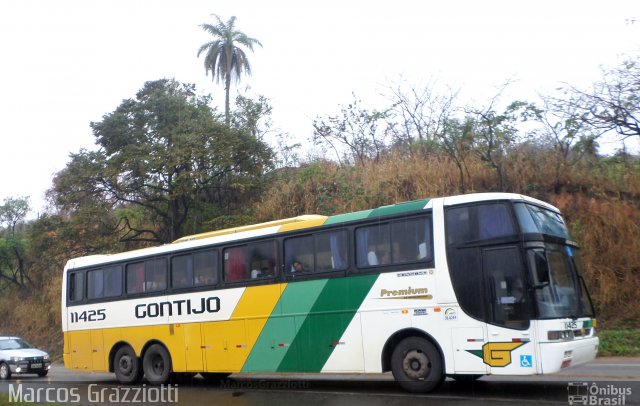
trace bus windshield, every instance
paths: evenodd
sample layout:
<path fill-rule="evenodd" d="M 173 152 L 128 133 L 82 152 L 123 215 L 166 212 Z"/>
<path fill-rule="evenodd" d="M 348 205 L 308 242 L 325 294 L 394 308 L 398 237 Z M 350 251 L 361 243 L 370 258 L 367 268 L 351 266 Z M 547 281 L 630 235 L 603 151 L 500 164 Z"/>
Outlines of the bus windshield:
<path fill-rule="evenodd" d="M 534 233 L 547 234 L 567 239 L 571 239 L 565 223 L 561 215 L 555 212 L 532 204 L 516 203 L 514 206 L 523 233 Z"/>
<path fill-rule="evenodd" d="M 594 313 L 592 305 L 580 273 L 580 267 L 579 251 L 569 246 L 564 246 L 556 244 L 545 244 L 545 249 L 535 248 L 528 251 L 529 266 L 532 272 L 534 296 L 539 318 L 593 317 Z"/>

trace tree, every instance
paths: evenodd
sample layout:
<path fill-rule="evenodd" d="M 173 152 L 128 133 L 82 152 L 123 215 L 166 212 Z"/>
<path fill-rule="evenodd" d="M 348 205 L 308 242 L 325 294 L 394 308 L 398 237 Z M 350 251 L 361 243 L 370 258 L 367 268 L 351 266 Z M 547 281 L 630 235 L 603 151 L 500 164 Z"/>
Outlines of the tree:
<path fill-rule="evenodd" d="M 469 177 L 466 161 L 471 153 L 471 149 L 474 143 L 474 134 L 475 122 L 472 118 L 468 117 L 462 121 L 456 118 L 448 118 L 439 126 L 439 130 L 435 135 L 440 141 L 441 148 L 451 159 L 457 167 L 459 175 L 459 187 L 460 193 L 466 193 L 465 173 Z"/>
<path fill-rule="evenodd" d="M 418 141 L 433 141 L 444 132 L 444 128 L 454 109 L 453 104 L 459 92 L 448 89 L 447 93 L 437 93 L 433 84 L 422 87 L 409 85 L 404 87 L 399 85 L 390 89 L 391 93 L 390 97 L 393 103 L 392 111 L 394 118 L 399 120 L 390 128 L 396 144 L 407 146 L 411 152 L 411 145 Z"/>
<path fill-rule="evenodd" d="M 197 52 L 198 57 L 203 53 L 205 53 L 204 65 L 207 76 L 210 71 L 213 78 L 218 83 L 223 79 L 225 86 L 225 121 L 228 126 L 231 120 L 230 113 L 230 87 L 233 79 L 237 84 L 241 78 L 243 72 L 251 76 L 251 69 L 249 61 L 245 52 L 240 46 L 247 47 L 252 53 L 255 45 L 263 46 L 257 39 L 249 37 L 235 28 L 236 17 L 232 16 L 226 23 L 222 21 L 220 17 L 214 14 L 216 20 L 216 24 L 201 24 L 202 29 L 213 36 L 213 40 L 202 45 Z"/>
<path fill-rule="evenodd" d="M 598 132 L 614 131 L 624 139 L 631 137 L 640 137 L 640 62 L 632 58 L 627 58 L 619 67 L 603 70 L 602 79 L 594 84 L 591 91 L 585 91 L 572 86 L 564 88 L 564 97 L 555 99 L 555 103 L 570 112 L 572 111 L 580 113 L 580 119 L 586 124 L 592 127 Z"/>
<path fill-rule="evenodd" d="M 359 106 L 361 102 L 354 94 L 354 101 L 346 106 L 341 106 L 340 114 L 323 118 L 318 117 L 313 123 L 314 131 L 312 139 L 314 143 L 327 146 L 335 152 L 339 161 L 341 155 L 344 154 L 343 148 L 347 148 L 356 162 L 364 164 L 368 158 L 378 159 L 385 145 L 385 134 L 378 129 L 379 121 L 386 118 L 387 112 L 370 111 Z"/>
<path fill-rule="evenodd" d="M 512 102 L 502 114 L 495 111 L 494 105 L 497 100 L 498 94 L 491 101 L 488 107 L 480 109 L 474 108 L 467 108 L 466 113 L 471 115 L 474 121 L 472 138 L 474 142 L 473 149 L 479 158 L 490 166 L 495 170 L 498 177 L 498 191 L 505 191 L 507 184 L 505 165 L 508 155 L 509 148 L 513 145 L 516 140 L 517 130 L 515 126 L 517 119 L 517 111 L 522 108 L 524 102 Z"/>
<path fill-rule="evenodd" d="M 20 197 L 14 198 L 10 197 L 4 199 L 4 204 L 0 206 L 0 222 L 5 223 L 11 232 L 11 235 L 15 235 L 16 226 L 19 222 L 23 221 L 30 210 L 29 205 L 29 198 L 25 196 L 26 197 Z"/>
<path fill-rule="evenodd" d="M 533 103 L 522 104 L 522 116 L 525 121 L 532 119 L 540 123 L 541 127 L 534 129 L 530 134 L 535 142 L 546 144 L 551 148 L 551 156 L 555 179 L 554 184 L 554 192 L 559 194 L 562 184 L 562 180 L 567 170 L 575 165 L 588 153 L 595 150 L 597 146 L 597 139 L 602 133 L 586 123 L 582 118 L 581 111 L 573 106 L 556 103 L 553 98 L 542 97 L 543 106 L 538 106 Z"/>
<path fill-rule="evenodd" d="M 269 147 L 244 129 L 231 128 L 218 122 L 209 105 L 209 97 L 195 97 L 195 86 L 166 79 L 146 83 L 133 99 L 124 100 L 114 112 L 105 115 L 101 121 L 90 123 L 99 148 L 98 152 L 83 150 L 71 156 L 71 162 L 54 179 L 54 197 L 59 209 L 77 213 L 84 208 L 83 202 L 89 202 L 101 219 L 106 205 L 110 207 L 125 241 L 169 242 L 184 235 L 187 223 L 191 232 L 203 231 L 197 228 L 202 222 L 217 215 L 227 215 L 250 200 L 261 185 L 261 175 L 272 166 L 272 153 Z"/>
<path fill-rule="evenodd" d="M 25 247 L 26 243 L 23 237 L 24 232 L 16 232 L 16 226 L 23 221 L 30 210 L 29 206 L 28 197 L 20 197 L 14 198 L 10 197 L 4 199 L 4 204 L 0 206 L 0 222 L 5 225 L 8 232 L 4 236 L 0 234 L 0 290 L 13 285 L 24 289 L 31 280 L 27 274 L 27 262 L 25 254 Z"/>

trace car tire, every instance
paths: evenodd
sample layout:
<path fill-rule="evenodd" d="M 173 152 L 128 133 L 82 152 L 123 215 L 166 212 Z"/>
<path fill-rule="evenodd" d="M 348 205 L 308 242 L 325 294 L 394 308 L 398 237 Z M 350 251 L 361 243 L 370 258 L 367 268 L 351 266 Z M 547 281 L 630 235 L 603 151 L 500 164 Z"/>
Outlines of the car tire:
<path fill-rule="evenodd" d="M 44 377 L 48 374 L 48 370 L 44 370 L 46 371 L 42 371 L 37 373 L 39 377 Z"/>
<path fill-rule="evenodd" d="M 1 362 L 0 365 L 0 380 L 6 380 L 10 378 L 11 376 L 11 372 L 10 368 L 8 364 L 4 362 Z"/>
<path fill-rule="evenodd" d="M 170 375 L 172 367 L 171 357 L 165 347 L 159 344 L 152 344 L 145 352 L 143 359 L 143 368 L 144 374 L 148 382 L 154 385 L 160 385 L 166 383 Z"/>
<path fill-rule="evenodd" d="M 135 384 L 140 380 L 141 376 L 140 360 L 137 357 L 134 350 L 129 346 L 123 346 L 116 351 L 113 364 L 115 374 L 118 381 L 123 384 Z"/>
<path fill-rule="evenodd" d="M 410 392 L 419 393 L 424 393 L 429 392 L 437 388 L 444 380 L 443 368 L 440 353 L 430 341 L 420 337 L 408 337 L 399 342 L 392 354 L 391 359 L 392 372 L 395 379 L 402 388 Z"/>

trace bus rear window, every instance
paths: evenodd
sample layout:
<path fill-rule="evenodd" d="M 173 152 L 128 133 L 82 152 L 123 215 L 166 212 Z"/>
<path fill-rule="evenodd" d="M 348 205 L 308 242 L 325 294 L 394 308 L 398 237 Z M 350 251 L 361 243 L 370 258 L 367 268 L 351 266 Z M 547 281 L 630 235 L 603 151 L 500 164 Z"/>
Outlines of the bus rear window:
<path fill-rule="evenodd" d="M 69 273 L 68 288 L 68 297 L 69 301 L 74 302 L 83 300 L 83 279 L 84 273 L 80 272 Z"/>

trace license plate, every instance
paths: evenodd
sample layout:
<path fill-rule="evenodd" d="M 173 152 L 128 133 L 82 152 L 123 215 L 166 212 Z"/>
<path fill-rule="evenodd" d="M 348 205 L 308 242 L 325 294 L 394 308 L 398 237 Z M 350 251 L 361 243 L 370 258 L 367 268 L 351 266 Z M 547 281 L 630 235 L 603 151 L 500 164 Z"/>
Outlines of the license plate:
<path fill-rule="evenodd" d="M 34 363 L 29 366 L 34 369 L 42 368 L 42 363 Z"/>

